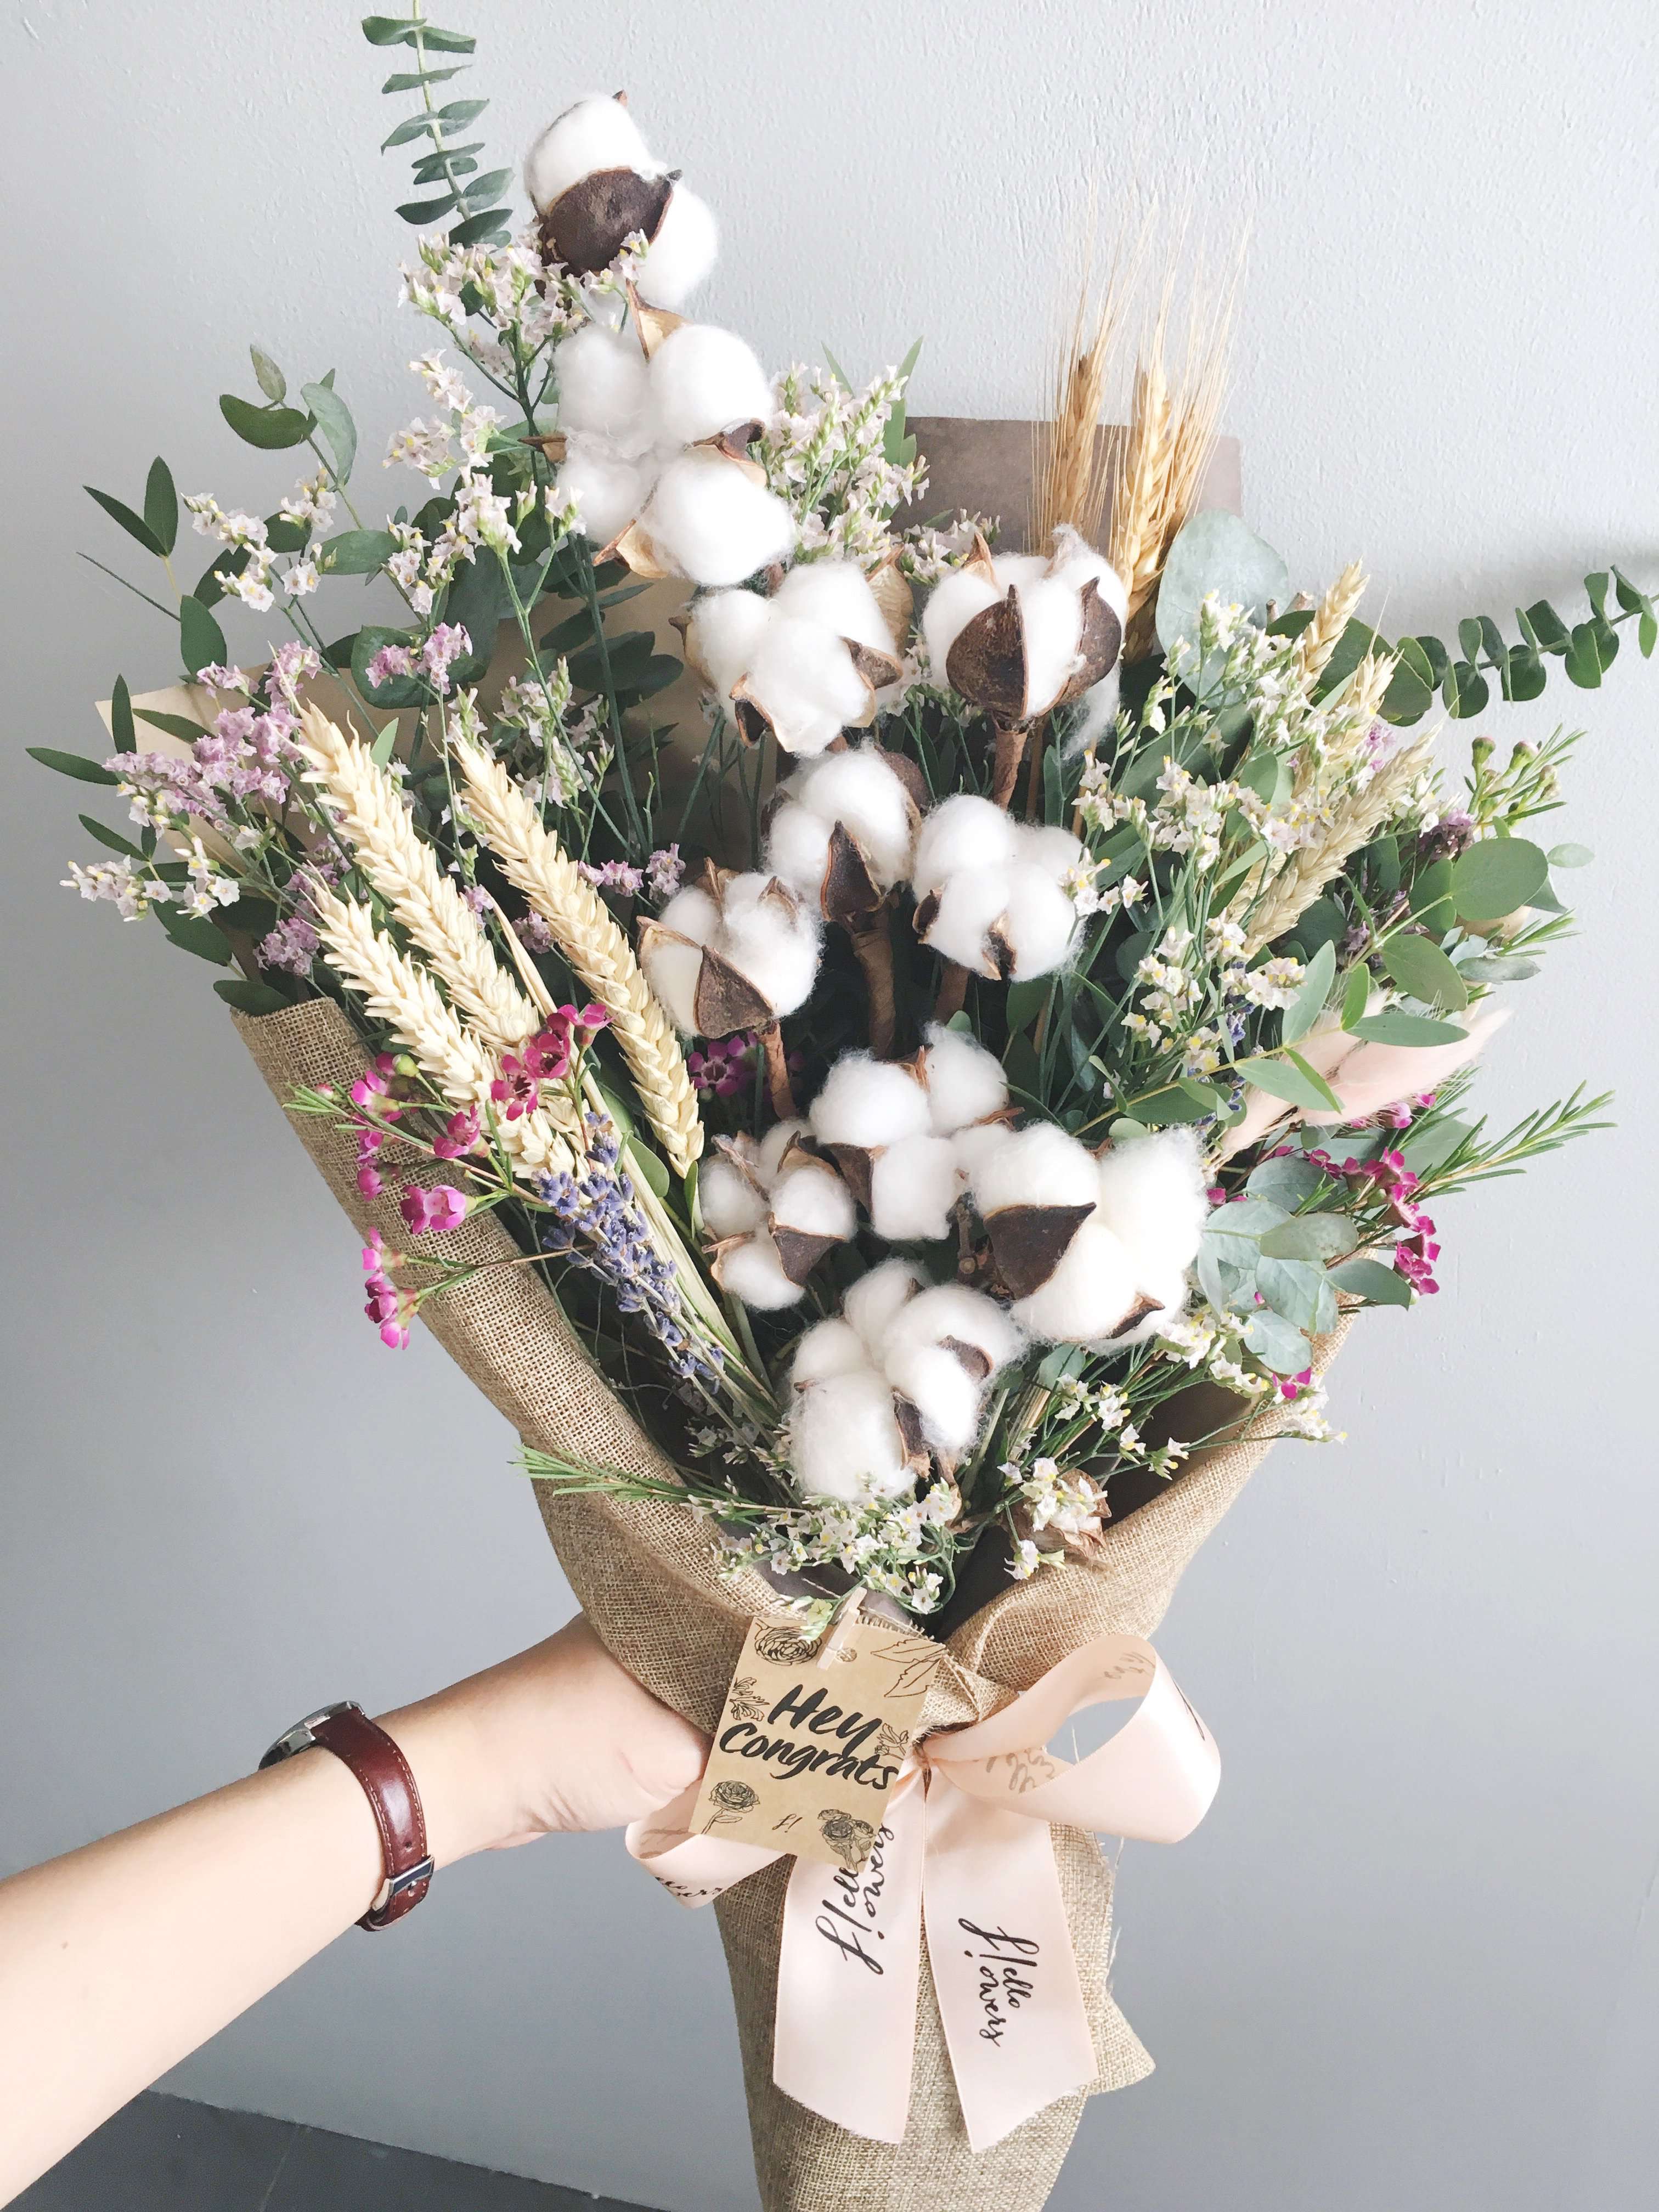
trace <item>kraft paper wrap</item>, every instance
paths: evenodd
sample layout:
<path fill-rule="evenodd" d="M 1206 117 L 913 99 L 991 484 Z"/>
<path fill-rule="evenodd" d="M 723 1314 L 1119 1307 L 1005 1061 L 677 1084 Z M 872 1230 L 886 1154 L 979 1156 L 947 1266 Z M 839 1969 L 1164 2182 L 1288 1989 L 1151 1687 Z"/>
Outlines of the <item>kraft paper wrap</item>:
<path fill-rule="evenodd" d="M 1152 2062 L 1109 1994 L 1111 1872 L 1092 1834 L 1056 1827 L 1054 1847 L 1100 2069 L 1091 2091 L 1062 2098 L 991 2150 L 975 2158 L 963 2127 L 929 1973 L 920 1975 L 915 2072 L 908 2134 L 896 2148 L 859 2139 L 794 2104 L 771 2083 L 772 2030 L 783 1896 L 791 1862 L 783 1861 L 730 1890 L 716 1905 L 737 2011 L 759 2185 L 767 2212 L 1040 2212 L 1073 2140 L 1086 2094 L 1127 2086 L 1150 2072 Z M 956 1630 L 926 1705 L 926 1728 L 981 1719 L 1086 1638 L 1107 1632 L 1152 1634 L 1184 1567 L 1264 1456 L 1274 1431 L 1269 1419 L 1241 1441 L 1197 1456 L 1162 1495 L 1104 1534 L 1092 1559 L 1007 1588 Z M 671 1504 L 566 1496 L 537 1485 L 541 1515 L 574 1592 L 608 1649 L 647 1689 L 705 1732 L 712 1732 L 750 1618 L 775 1609 L 776 1595 L 756 1573 L 719 1577 L 708 1536 L 690 1515 Z M 495 1268 L 427 1304 L 422 1317 L 451 1356 L 529 1444 L 607 1466 L 671 1480 L 676 1473 L 592 1368 L 552 1296 L 523 1268 Z M 262 1075 L 279 1103 L 300 1085 L 347 1087 L 362 1070 L 366 1051 L 343 1013 L 320 1000 L 263 1018 L 232 1017 Z M 322 1117 L 293 1117 L 294 1128 L 360 1235 L 375 1227 L 394 1243 L 403 1228 L 390 1200 L 363 1200 L 355 1185 L 355 1141 Z M 488 1217 L 431 1243 L 442 1257 L 482 1261 L 514 1250 L 505 1230 Z M 1316 1370 L 1323 1373 L 1346 1324 L 1316 1346 Z"/>

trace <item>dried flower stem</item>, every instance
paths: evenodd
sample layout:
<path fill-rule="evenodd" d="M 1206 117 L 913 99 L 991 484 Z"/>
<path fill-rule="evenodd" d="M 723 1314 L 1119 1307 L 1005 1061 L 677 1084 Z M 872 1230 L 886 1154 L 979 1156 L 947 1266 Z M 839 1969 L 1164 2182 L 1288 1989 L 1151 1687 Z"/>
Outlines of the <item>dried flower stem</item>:
<path fill-rule="evenodd" d="M 878 1058 L 885 1057 L 891 1049 L 896 1027 L 895 981 L 890 902 L 884 900 L 870 928 L 848 930 L 848 938 L 865 980 L 868 1000 L 870 1048 Z"/>
<path fill-rule="evenodd" d="M 1030 725 L 1007 725 L 995 724 L 993 782 L 990 795 L 993 803 L 1006 809 L 1011 803 L 1030 735 Z"/>
<path fill-rule="evenodd" d="M 797 1119 L 798 1109 L 793 1095 L 780 1022 L 775 1019 L 763 1025 L 759 1032 L 765 1067 L 769 1103 L 775 1117 L 780 1121 Z"/>

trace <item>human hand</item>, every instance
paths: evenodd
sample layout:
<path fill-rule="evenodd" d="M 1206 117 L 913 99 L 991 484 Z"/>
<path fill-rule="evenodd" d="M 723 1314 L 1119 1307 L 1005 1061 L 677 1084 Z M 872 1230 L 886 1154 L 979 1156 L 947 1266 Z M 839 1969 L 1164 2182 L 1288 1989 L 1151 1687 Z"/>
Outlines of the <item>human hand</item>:
<path fill-rule="evenodd" d="M 580 1614 L 545 1641 L 421 1703 L 382 1717 L 381 1723 L 405 1752 L 420 1789 L 433 1855 L 441 1865 L 477 1850 L 510 1847 L 549 1832 L 619 1826 L 665 1803 L 698 1778 L 706 1758 L 707 1742 L 689 1723 L 653 1698 L 611 1657 Z"/>

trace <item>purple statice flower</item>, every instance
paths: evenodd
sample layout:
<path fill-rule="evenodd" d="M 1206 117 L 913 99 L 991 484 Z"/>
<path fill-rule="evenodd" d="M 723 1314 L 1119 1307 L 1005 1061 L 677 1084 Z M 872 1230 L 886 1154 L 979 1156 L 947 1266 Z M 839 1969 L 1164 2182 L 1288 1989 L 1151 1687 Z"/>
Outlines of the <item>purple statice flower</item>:
<path fill-rule="evenodd" d="M 651 897 L 659 904 L 665 904 L 678 892 L 683 884 L 685 866 L 676 842 L 665 848 L 659 848 L 651 854 L 645 867 L 646 885 Z"/>
<path fill-rule="evenodd" d="M 617 891 L 629 896 L 638 896 L 644 880 L 642 870 L 621 860 L 612 860 L 596 865 L 584 861 L 578 864 L 580 872 L 586 882 L 599 889 Z"/>
<path fill-rule="evenodd" d="M 298 711 L 297 687 L 301 682 L 317 678 L 320 672 L 320 659 L 316 649 L 296 640 L 283 643 L 275 649 L 265 680 L 267 693 L 273 700 L 280 698 L 289 709 Z"/>
<path fill-rule="evenodd" d="M 552 949 L 555 940 L 548 924 L 541 915 L 532 911 L 514 921 L 512 927 L 520 941 L 532 953 L 545 952 Z"/>
<path fill-rule="evenodd" d="M 1474 840 L 1476 826 L 1473 817 L 1464 810 L 1454 809 L 1441 816 L 1438 820 L 1423 830 L 1417 842 L 1418 865 L 1426 866 L 1442 858 L 1457 858 Z"/>
<path fill-rule="evenodd" d="M 473 885 L 463 889 L 460 893 L 462 901 L 479 920 L 484 920 L 490 911 L 493 903 L 487 890 L 481 886 Z"/>
<path fill-rule="evenodd" d="M 414 1234 L 442 1233 L 455 1230 L 465 1218 L 469 1206 L 465 1194 L 452 1185 L 440 1184 L 432 1187 L 406 1186 L 399 1199 L 399 1212 L 407 1226 Z"/>
<path fill-rule="evenodd" d="M 433 689 L 441 696 L 450 689 L 449 671 L 454 660 L 471 653 L 471 642 L 467 630 L 461 625 L 438 623 L 421 650 L 421 666 Z"/>
<path fill-rule="evenodd" d="M 260 964 L 268 969 L 289 972 L 303 978 L 310 974 L 313 960 L 319 949 L 319 936 L 311 923 L 296 915 L 279 921 L 255 948 Z"/>
<path fill-rule="evenodd" d="M 156 814 L 174 819 L 194 816 L 216 826 L 226 821 L 224 805 L 212 782 L 194 760 L 161 753 L 119 753 L 110 756 L 104 764 L 131 793 L 131 811 L 135 820 L 154 823 Z"/>
<path fill-rule="evenodd" d="M 249 678 L 238 668 L 220 664 L 209 664 L 198 672 L 198 681 L 215 691 L 249 693 L 252 688 Z"/>
<path fill-rule="evenodd" d="M 655 1248 L 630 1188 L 618 1171 L 622 1143 L 613 1124 L 599 1116 L 589 1116 L 589 1148 L 585 1170 L 579 1176 L 560 1171 L 543 1176 L 538 1190 L 553 1218 L 541 1232 L 542 1248 L 597 1274 L 610 1286 L 620 1312 L 639 1315 L 663 1349 L 674 1373 L 686 1381 L 717 1379 L 718 1352 L 691 1333 L 672 1267 Z"/>
<path fill-rule="evenodd" d="M 410 676 L 414 672 L 414 661 L 409 647 L 398 645 L 388 645 L 381 647 L 373 655 L 368 665 L 367 674 L 370 686 L 377 690 L 396 678 Z"/>

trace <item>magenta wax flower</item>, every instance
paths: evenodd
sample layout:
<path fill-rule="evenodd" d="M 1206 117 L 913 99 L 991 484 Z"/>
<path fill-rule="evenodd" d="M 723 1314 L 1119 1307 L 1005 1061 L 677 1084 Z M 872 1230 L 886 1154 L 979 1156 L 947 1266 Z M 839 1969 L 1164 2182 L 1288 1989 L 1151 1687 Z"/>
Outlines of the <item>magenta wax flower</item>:
<path fill-rule="evenodd" d="M 574 1009 L 558 1008 L 548 1016 L 538 1030 L 525 1042 L 522 1050 L 522 1065 L 533 1077 L 544 1080 L 559 1080 L 568 1073 L 570 1065 Z"/>
<path fill-rule="evenodd" d="M 1295 1401 L 1304 1389 L 1312 1382 L 1312 1370 L 1310 1367 L 1291 1377 L 1280 1378 L 1279 1385 L 1280 1395 L 1286 1401 Z"/>
<path fill-rule="evenodd" d="M 417 1234 L 453 1231 L 465 1218 L 468 1207 L 465 1195 L 452 1185 L 441 1184 L 431 1187 L 407 1186 L 399 1199 L 399 1212 L 410 1231 Z"/>
<path fill-rule="evenodd" d="M 477 1148 L 480 1134 L 480 1112 L 477 1107 L 453 1113 L 447 1122 L 445 1133 L 433 1139 L 432 1151 L 435 1158 L 448 1159 L 459 1158 Z"/>
<path fill-rule="evenodd" d="M 539 1091 L 536 1073 L 526 1059 L 510 1054 L 502 1056 L 501 1075 L 491 1083 L 491 1100 L 502 1109 L 507 1119 L 513 1121 L 535 1110 L 539 1103 Z"/>
<path fill-rule="evenodd" d="M 396 1062 L 392 1054 L 384 1052 L 377 1054 L 350 1088 L 350 1098 L 360 1109 L 381 1110 L 391 1117 L 387 1105 L 392 1080 L 396 1073 Z"/>

